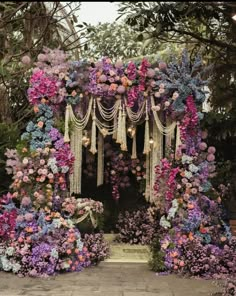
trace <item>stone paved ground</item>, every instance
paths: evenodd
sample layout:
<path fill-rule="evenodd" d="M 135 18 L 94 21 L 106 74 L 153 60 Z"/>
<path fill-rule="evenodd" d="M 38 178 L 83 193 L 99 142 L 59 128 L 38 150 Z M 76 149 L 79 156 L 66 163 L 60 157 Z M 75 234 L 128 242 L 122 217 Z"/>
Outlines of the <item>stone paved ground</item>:
<path fill-rule="evenodd" d="M 184 279 L 173 275 L 167 276 L 158 276 L 149 270 L 147 264 L 135 263 L 103 263 L 96 267 L 88 268 L 80 273 L 70 273 L 46 279 L 24 278 L 20 278 L 8 273 L 0 272 L 0 296 L 78 296 L 204 296 L 211 295 L 212 292 L 216 292 L 218 288 L 210 281 L 190 279 Z"/>

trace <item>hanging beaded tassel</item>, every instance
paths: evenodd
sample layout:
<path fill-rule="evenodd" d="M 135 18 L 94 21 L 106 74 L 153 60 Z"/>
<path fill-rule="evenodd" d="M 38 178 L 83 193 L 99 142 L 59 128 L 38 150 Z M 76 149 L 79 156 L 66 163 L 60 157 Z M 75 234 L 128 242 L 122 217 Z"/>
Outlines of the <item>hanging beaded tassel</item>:
<path fill-rule="evenodd" d="M 124 105 L 123 107 L 122 118 L 122 132 L 121 130 L 122 135 L 121 150 L 123 151 L 127 151 L 127 142 L 126 127 L 126 114 L 124 109 Z"/>
<path fill-rule="evenodd" d="M 89 151 L 93 154 L 95 154 L 97 152 L 96 145 L 96 103 L 94 98 L 93 108 L 92 123 L 91 140 L 91 146 Z"/>
<path fill-rule="evenodd" d="M 177 122 L 176 131 L 176 141 L 175 145 L 176 143 L 175 148 L 175 156 L 178 148 L 182 143 L 180 137 L 180 128 L 178 123 Z"/>
<path fill-rule="evenodd" d="M 73 174 L 70 175 L 70 191 L 71 195 L 73 193 L 77 194 L 81 193 L 81 186 L 82 166 L 82 130 L 75 127 L 71 137 L 71 149 L 75 157 L 74 165 Z"/>
<path fill-rule="evenodd" d="M 115 115 L 114 118 L 113 122 L 114 126 L 114 131 L 113 132 L 112 139 L 116 140 L 117 139 L 117 135 L 118 125 L 117 127 L 118 122 L 117 115 Z M 119 104 L 121 104 L 120 102 Z"/>
<path fill-rule="evenodd" d="M 75 168 L 75 164 L 76 160 L 75 160 L 73 169 L 73 173 L 71 174 L 70 175 L 70 193 L 71 195 L 74 191 L 75 193 L 74 186 L 74 180 Z M 75 133 L 74 128 L 71 134 L 71 138 L 70 145 L 71 151 L 73 154 L 74 156 L 75 154 Z"/>
<path fill-rule="evenodd" d="M 118 119 L 117 134 L 116 143 L 120 143 L 121 145 L 122 141 L 122 108 L 120 105 L 119 110 Z"/>
<path fill-rule="evenodd" d="M 131 159 L 136 159 L 137 157 L 137 152 L 136 137 L 136 130 L 135 132 L 132 139 L 132 152 Z"/>
<path fill-rule="evenodd" d="M 150 142 L 149 127 L 149 123 L 148 110 L 147 101 L 146 104 L 146 115 L 145 130 L 144 143 L 144 147 L 143 154 L 149 154 L 150 150 Z"/>
<path fill-rule="evenodd" d="M 158 163 L 159 165 L 160 160 L 158 158 L 158 149 L 159 145 L 158 140 L 158 130 L 155 121 L 153 121 L 153 143 L 152 148 L 150 154 L 150 202 L 153 203 L 154 201 L 154 194 L 153 189 L 155 181 L 155 168 Z"/>
<path fill-rule="evenodd" d="M 70 112 L 69 110 L 70 106 L 68 105 L 66 106 L 65 119 L 65 129 L 64 138 L 64 142 L 68 142 L 70 141 L 69 134 L 69 126 Z"/>
<path fill-rule="evenodd" d="M 98 138 L 98 150 L 97 167 L 97 186 L 99 186 L 103 184 L 104 180 L 104 140 L 103 136 L 99 131 Z"/>
<path fill-rule="evenodd" d="M 82 141 L 83 133 L 82 129 L 76 129 L 75 135 L 76 139 L 76 156 L 77 160 L 76 161 L 77 177 L 75 181 L 75 193 L 81 193 L 81 189 L 82 173 Z"/>
<path fill-rule="evenodd" d="M 146 181 L 145 196 L 146 201 L 149 201 L 150 199 L 150 154 L 148 154 L 150 153 L 146 154 Z"/>
<path fill-rule="evenodd" d="M 165 144 L 166 142 L 166 148 L 171 148 L 171 144 L 174 133 L 174 131 L 175 130 L 171 131 L 167 134 L 165 136 L 165 142 L 166 140 Z M 169 129 L 167 128 L 171 125 L 171 121 L 169 118 L 167 121 L 167 124 L 166 128 Z"/>

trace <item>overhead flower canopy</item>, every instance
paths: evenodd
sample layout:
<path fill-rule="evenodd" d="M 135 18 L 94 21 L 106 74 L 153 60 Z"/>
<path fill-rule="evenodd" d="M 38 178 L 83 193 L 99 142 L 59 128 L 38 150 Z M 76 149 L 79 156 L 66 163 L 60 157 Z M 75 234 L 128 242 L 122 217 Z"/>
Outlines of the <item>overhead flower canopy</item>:
<path fill-rule="evenodd" d="M 119 144 L 122 151 L 127 151 L 127 135 L 131 137 L 133 141 L 131 158 L 135 159 L 137 155 L 136 142 L 136 132 L 139 125 L 145 124 L 144 143 L 143 152 L 146 156 L 146 198 L 152 201 L 152 190 L 154 183 L 154 168 L 164 156 L 167 147 L 177 147 L 185 137 L 185 127 L 192 122 L 198 123 L 201 118 L 200 110 L 206 95 L 204 87 L 208 82 L 201 79 L 202 62 L 199 56 L 191 66 L 186 49 L 183 53 L 181 61 L 174 60 L 168 65 L 164 62 L 158 62 L 152 66 L 145 57 L 141 63 L 130 62 L 125 65 L 121 60 L 114 63 L 107 57 L 95 63 L 84 61 L 66 62 L 67 56 L 61 51 L 51 51 L 46 49 L 44 54 L 40 54 L 38 58 L 39 61 L 30 81 L 31 85 L 28 92 L 29 100 L 32 104 L 37 104 L 43 99 L 55 109 L 66 105 L 65 120 L 65 133 L 64 138 L 65 142 L 70 142 L 71 149 L 75 156 L 74 171 L 70 178 L 70 193 L 81 193 L 82 147 L 87 146 L 92 154 L 97 153 L 97 185 L 103 184 L 103 161 L 104 137 L 109 135 Z"/>

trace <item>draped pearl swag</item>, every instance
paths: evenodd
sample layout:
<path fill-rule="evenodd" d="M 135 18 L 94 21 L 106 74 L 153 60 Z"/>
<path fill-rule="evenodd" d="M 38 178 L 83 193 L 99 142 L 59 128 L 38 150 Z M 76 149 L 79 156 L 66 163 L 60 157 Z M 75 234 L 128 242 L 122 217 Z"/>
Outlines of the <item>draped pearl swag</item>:
<path fill-rule="evenodd" d="M 114 105 L 108 108 L 102 104 L 101 98 L 93 98 L 92 95 L 89 99 L 88 108 L 82 118 L 77 118 L 73 111 L 72 106 L 68 104 L 66 108 L 65 117 L 65 127 L 64 142 L 70 142 L 72 152 L 75 156 L 75 160 L 73 173 L 70 177 L 70 193 L 81 193 L 82 160 L 83 132 L 86 128 L 89 122 L 92 122 L 91 133 L 90 152 L 98 155 L 97 160 L 98 167 L 97 172 L 97 186 L 103 185 L 104 165 L 104 137 L 111 135 L 114 140 L 119 143 L 122 151 L 127 151 L 127 118 L 132 127 L 132 131 L 131 135 L 132 141 L 132 152 L 131 159 L 137 158 L 136 127 L 145 120 L 144 148 L 143 152 L 146 156 L 146 185 L 145 196 L 148 201 L 153 202 L 154 198 L 153 188 L 155 180 L 155 167 L 164 156 L 163 147 L 164 141 L 166 146 L 170 146 L 175 139 L 175 152 L 181 143 L 180 138 L 180 130 L 177 123 L 168 119 L 165 126 L 161 121 L 155 108 L 155 101 L 153 96 L 144 100 L 137 111 L 133 111 L 132 108 L 128 107 L 126 97 L 123 104 L 120 98 L 115 101 Z M 149 119 L 152 114 L 152 120 Z"/>

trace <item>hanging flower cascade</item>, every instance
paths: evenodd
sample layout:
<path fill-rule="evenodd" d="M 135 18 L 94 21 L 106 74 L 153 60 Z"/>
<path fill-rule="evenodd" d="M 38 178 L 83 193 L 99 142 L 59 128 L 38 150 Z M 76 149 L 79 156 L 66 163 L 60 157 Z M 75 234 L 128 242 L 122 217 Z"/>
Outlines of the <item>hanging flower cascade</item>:
<path fill-rule="evenodd" d="M 160 221 L 160 225 L 162 228 L 161 243 L 162 261 L 166 269 L 170 272 L 172 271 L 193 276 L 201 276 L 209 278 L 214 277 L 224 277 L 231 274 L 235 274 L 236 270 L 234 266 L 236 262 L 235 251 L 235 243 L 231 235 L 230 229 L 223 219 L 223 209 L 221 201 L 225 193 L 221 190 L 219 185 L 219 190 L 213 189 L 210 179 L 216 175 L 215 156 L 216 149 L 205 142 L 207 136 L 206 132 L 201 132 L 199 126 L 199 119 L 193 97 L 187 97 L 186 112 L 180 124 L 180 128 L 182 144 L 179 147 L 175 158 L 162 159 L 160 165 L 156 166 L 156 179 L 154 188 L 155 192 L 155 203 L 162 214 Z"/>
<path fill-rule="evenodd" d="M 38 56 L 38 61 L 30 82 L 30 87 L 28 91 L 29 100 L 33 105 L 35 116 L 33 120 L 29 122 L 15 150 L 7 149 L 6 154 L 7 159 L 6 166 L 7 172 L 13 176 L 13 181 L 10 187 L 11 193 L 4 195 L 0 198 L 0 270 L 11 271 L 21 276 L 30 276 L 45 277 L 59 272 L 80 271 L 91 264 L 90 254 L 81 237 L 78 226 L 85 216 L 89 216 L 96 224 L 96 215 L 103 213 L 103 205 L 90 199 L 80 201 L 69 195 L 68 188 L 68 178 L 73 171 L 74 157 L 69 144 L 64 142 L 63 135 L 54 126 L 54 116 L 60 112 L 60 104 L 65 98 L 66 91 L 64 87 L 69 64 L 65 60 L 66 56 L 62 51 L 56 50 L 52 51 L 45 49 L 45 53 Z"/>

